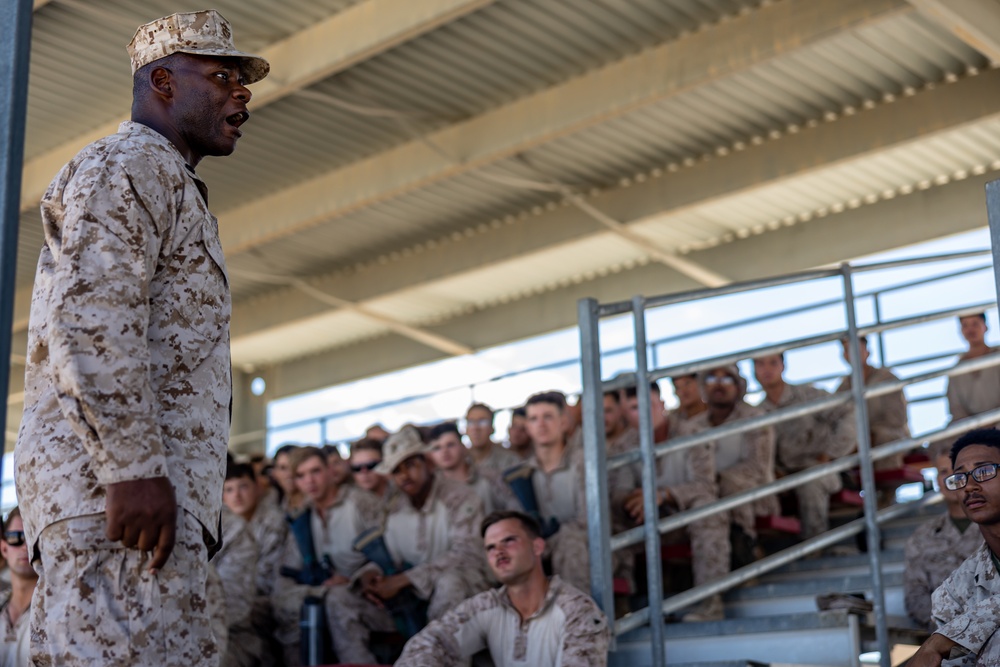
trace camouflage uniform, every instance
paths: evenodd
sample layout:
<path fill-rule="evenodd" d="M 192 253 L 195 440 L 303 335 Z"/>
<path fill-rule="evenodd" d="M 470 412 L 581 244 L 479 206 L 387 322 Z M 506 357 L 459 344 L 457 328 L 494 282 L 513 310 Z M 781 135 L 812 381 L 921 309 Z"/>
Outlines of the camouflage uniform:
<path fill-rule="evenodd" d="M 521 459 L 517 454 L 497 443 L 492 442 L 489 453 L 483 460 L 475 462 L 476 468 L 481 471 L 492 471 L 498 475 L 503 473 L 507 469 L 520 463 Z"/>
<path fill-rule="evenodd" d="M 952 422 L 954 421 L 1000 407 L 1000 366 L 995 366 L 990 368 L 948 378 L 947 393 Z M 967 354 L 963 354 L 959 360 L 963 361 L 969 358 Z M 992 348 L 989 353 L 997 353 Z"/>
<path fill-rule="evenodd" d="M 544 520 L 555 518 L 559 523 L 559 530 L 546 540 L 546 554 L 550 555 L 553 571 L 570 584 L 581 590 L 590 591 L 589 562 L 589 549 L 587 533 L 587 509 L 585 492 L 584 447 L 571 447 L 566 445 L 559 465 L 549 473 L 544 472 L 535 454 L 520 464 L 532 469 L 532 484 L 539 511 Z"/>
<path fill-rule="evenodd" d="M 822 458 L 837 459 L 857 450 L 856 427 L 852 406 L 847 404 L 774 425 L 776 448 L 776 469 L 785 475 L 804 470 L 820 463 Z M 802 525 L 802 538 L 807 539 L 829 530 L 829 496 L 841 490 L 842 484 L 839 474 L 831 474 L 795 488 Z M 830 396 L 827 392 L 809 385 L 795 385 L 786 383 L 777 404 L 766 397 L 760 405 L 766 412 Z"/>
<path fill-rule="evenodd" d="M 466 664 L 471 655 L 488 648 L 495 667 L 511 667 L 518 665 L 565 667 L 604 667 L 607 663 L 609 636 L 608 624 L 603 614 L 589 597 L 553 576 L 540 609 L 524 621 L 509 599 L 506 587 L 483 592 L 465 601 L 439 620 L 433 622 L 408 642 L 401 657 L 395 664 L 399 667 L 455 667 Z"/>
<path fill-rule="evenodd" d="M 959 644 L 965 651 L 953 649 L 952 656 L 965 652 L 961 665 L 978 665 L 993 667 L 1000 664 L 1000 642 L 995 635 L 1000 625 L 1000 577 L 993 563 L 989 547 L 984 543 L 974 554 L 963 562 L 935 591 L 932 597 L 932 618 L 937 626 L 936 632 Z"/>
<path fill-rule="evenodd" d="M 722 438 L 711 443 L 714 450 L 719 496 L 724 497 L 759 487 L 774 481 L 774 428 L 767 427 Z M 756 537 L 756 516 L 767 516 L 781 513 L 776 496 L 771 495 L 730 510 L 730 519 L 750 537 Z M 750 406 L 739 397 L 734 408 L 723 424 L 754 417 L 764 413 L 761 408 Z M 679 435 L 690 435 L 713 428 L 707 410 L 684 424 Z"/>
<path fill-rule="evenodd" d="M 139 123 L 125 122 L 116 134 L 89 145 L 59 173 L 41 201 L 46 241 L 38 264 L 30 320 L 24 413 L 15 454 L 15 474 L 26 534 L 41 579 L 38 588 L 48 597 L 76 587 L 77 570 L 44 561 L 47 555 L 84 548 L 77 533 L 62 527 L 46 537 L 43 532 L 66 520 L 104 515 L 107 484 L 147 478 L 169 477 L 175 489 L 180 516 L 189 515 L 203 526 L 209 543 L 217 539 L 229 426 L 230 385 L 229 336 L 230 297 L 216 221 L 206 207 L 207 190 L 166 137 Z M 209 618 L 195 608 L 184 621 L 207 628 Z M 51 615 L 39 617 L 40 631 L 62 636 L 65 628 L 44 623 Z M 96 611 L 100 629 L 114 625 L 113 615 Z M 65 648 L 87 663 L 85 644 Z M 194 644 L 175 652 L 171 660 L 202 650 Z M 146 652 L 138 664 L 166 665 Z M 192 582 L 192 595 L 203 595 L 205 582 Z M 102 529 L 93 548 L 106 545 Z M 167 635 L 181 635 L 169 627 L 161 628 Z"/>
<path fill-rule="evenodd" d="M 910 437 L 907 418 L 907 403 L 902 390 L 867 399 L 867 406 L 871 443 L 872 447 L 892 442 Z M 873 368 L 870 376 L 866 381 L 866 386 L 870 387 L 878 384 L 897 380 L 896 376 L 886 368 Z M 894 469 L 902 466 L 904 455 L 900 453 L 880 460 L 875 463 L 875 469 Z M 837 391 L 849 391 L 852 386 L 850 374 L 842 382 Z"/>
<path fill-rule="evenodd" d="M 29 665 L 30 629 L 30 607 L 22 613 L 17 622 L 12 624 L 10 618 L 11 591 L 7 591 L 0 598 L 0 667 L 23 667 Z"/>
<path fill-rule="evenodd" d="M 718 500 L 713 449 L 708 445 L 701 445 L 679 452 L 666 454 L 658 459 L 657 488 L 667 488 L 673 497 L 679 511 L 694 509 Z M 729 539 L 727 513 L 720 513 L 691 524 L 679 530 L 660 536 L 663 543 L 675 543 L 690 540 L 693 555 L 692 566 L 695 586 L 716 580 L 729 572 L 731 547 Z M 612 513 L 613 531 L 618 532 L 632 525 L 631 519 L 623 519 L 623 499 L 631 491 L 641 487 L 641 464 L 637 463 L 614 470 L 609 479 L 609 487 L 612 500 Z M 639 447 L 638 433 L 632 428 L 610 445 L 609 456 Z M 615 552 L 615 577 L 627 577 L 632 572 L 622 561 L 627 560 L 623 552 Z M 640 544 L 635 547 L 635 552 L 644 553 L 644 546 Z"/>
<path fill-rule="evenodd" d="M 207 590 L 208 562 L 205 530 L 199 520 L 187 511 L 180 511 L 175 546 L 164 567 L 152 576 L 148 571 L 150 555 L 111 541 L 105 537 L 106 520 L 104 513 L 66 519 L 47 526 L 36 539 L 36 549 L 40 556 L 33 564 L 40 577 L 31 606 L 31 655 L 36 665 L 65 665 L 131 667 L 138 664 L 166 667 L 219 664 L 221 657 L 214 634 Z M 54 587 L 51 582 L 68 582 Z"/>
<path fill-rule="evenodd" d="M 921 524 L 908 539 L 905 546 L 905 566 L 903 580 L 905 605 L 910 618 L 928 630 L 933 630 L 931 619 L 931 597 L 936 588 L 971 555 L 976 552 L 983 543 L 982 533 L 976 525 L 970 523 L 963 532 L 959 531 L 954 521 L 947 513 Z"/>
<path fill-rule="evenodd" d="M 360 512 L 365 529 L 383 525 L 387 508 L 392 502 L 398 491 L 390 482 L 384 495 L 380 496 L 356 486 L 354 500 Z"/>
<path fill-rule="evenodd" d="M 350 484 L 341 486 L 333 504 L 325 510 L 325 517 L 321 517 L 315 508 L 311 508 L 311 529 L 317 558 L 329 556 L 335 574 L 350 578 L 364 564 L 365 558 L 353 549 L 353 542 L 357 535 L 364 530 L 364 524 L 354 496 L 358 490 Z M 335 617 L 343 612 L 334 605 L 335 598 L 331 593 L 347 587 L 343 585 L 331 587 L 324 585 L 311 586 L 297 583 L 291 577 L 279 576 L 276 580 L 271 600 L 277 626 L 275 636 L 286 648 L 286 655 L 294 655 L 299 641 L 299 625 L 302 604 L 307 596 L 325 597 L 328 620 L 333 628 Z M 286 540 L 280 562 L 281 566 L 297 570 L 303 567 L 302 555 L 294 538 L 290 533 Z M 340 648 L 334 635 L 335 648 L 340 655 Z"/>
<path fill-rule="evenodd" d="M 209 563 L 210 573 L 218 576 L 218 584 L 221 588 L 221 595 L 210 596 L 209 602 L 216 625 L 224 626 L 227 642 L 219 644 L 223 667 L 252 667 L 259 660 L 262 650 L 260 638 L 251 625 L 251 614 L 256 596 L 256 575 L 259 550 L 246 521 L 223 507 L 222 518 L 222 547 Z"/>
<path fill-rule="evenodd" d="M 417 510 L 406 493 L 398 493 L 393 498 L 387 514 L 384 535 L 385 545 L 397 568 L 411 565 L 406 574 L 417 597 L 429 601 L 428 616 L 431 620 L 439 618 L 466 598 L 487 588 L 486 565 L 479 529 L 484 517 L 481 501 L 467 485 L 434 476 L 431 490 L 423 506 Z M 374 663 L 374 658 L 368 648 L 371 630 L 392 631 L 395 625 L 387 611 L 378 608 L 360 594 L 356 586 L 334 588 L 329 594 L 340 613 L 330 613 L 331 629 L 338 658 L 344 663 Z M 380 571 L 376 565 L 370 563 L 354 576 L 356 581 L 364 571 Z"/>
<path fill-rule="evenodd" d="M 511 490 L 509 486 L 504 483 L 497 472 L 489 469 L 483 469 L 470 462 L 470 470 L 467 484 L 477 495 L 483 503 L 484 516 L 498 510 L 521 510 L 521 505 Z"/>

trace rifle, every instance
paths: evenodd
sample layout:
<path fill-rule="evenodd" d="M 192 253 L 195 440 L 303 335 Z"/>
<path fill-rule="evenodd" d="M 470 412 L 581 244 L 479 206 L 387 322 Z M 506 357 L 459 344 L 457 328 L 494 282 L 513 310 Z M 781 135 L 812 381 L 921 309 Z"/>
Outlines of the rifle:
<path fill-rule="evenodd" d="M 417 597 L 411 588 L 405 588 L 391 599 L 385 601 L 386 608 L 390 612 L 398 632 L 408 640 L 419 632 L 428 622 L 427 613 L 428 603 Z M 379 566 L 385 575 L 395 575 L 412 567 L 405 562 L 401 568 L 397 568 L 385 544 L 383 528 L 376 526 L 363 531 L 354 539 L 353 548 L 365 555 L 368 560 Z"/>
<path fill-rule="evenodd" d="M 300 552 L 303 564 L 301 569 L 296 569 L 285 566 L 281 566 L 279 571 L 281 575 L 295 580 L 297 584 L 313 586 L 320 585 L 331 577 L 334 572 L 329 556 L 324 554 L 321 560 L 317 556 L 311 528 L 311 510 L 307 508 L 296 517 L 286 517 L 292 535 Z"/>
<path fill-rule="evenodd" d="M 525 512 L 534 518 L 538 522 L 541 529 L 541 538 L 546 539 L 558 532 L 560 525 L 557 517 L 553 517 L 546 519 L 542 517 L 537 501 L 532 481 L 534 469 L 530 466 L 522 463 L 504 470 L 503 479 L 508 485 L 521 504 Z"/>

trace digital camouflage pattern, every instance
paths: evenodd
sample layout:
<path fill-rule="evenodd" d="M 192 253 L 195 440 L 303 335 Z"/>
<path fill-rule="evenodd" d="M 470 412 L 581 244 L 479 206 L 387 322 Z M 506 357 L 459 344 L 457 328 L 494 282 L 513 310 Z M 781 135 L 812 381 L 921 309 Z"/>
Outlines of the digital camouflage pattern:
<path fill-rule="evenodd" d="M 230 298 L 217 221 L 206 208 L 207 189 L 168 140 L 143 124 L 124 122 L 117 133 L 87 146 L 59 172 L 41 201 L 45 238 L 35 279 L 30 316 L 24 412 L 14 456 L 16 484 L 29 545 L 34 546 L 44 528 L 63 519 L 105 512 L 105 486 L 116 482 L 167 476 L 174 486 L 179 508 L 192 514 L 217 539 L 228 438 L 231 389 L 229 338 Z"/>
<path fill-rule="evenodd" d="M 58 521 L 44 528 L 36 544 L 41 557 L 34 564 L 40 576 L 31 607 L 31 655 L 36 667 L 60 666 L 65 667 L 132 667 L 144 665 L 155 667 L 215 667 L 220 661 L 207 590 L 207 550 L 202 524 L 188 512 L 179 513 L 175 547 L 163 568 L 155 575 L 148 573 L 150 555 L 106 539 L 104 513 Z"/>
<path fill-rule="evenodd" d="M 249 531 L 257 545 L 258 555 L 256 570 L 256 585 L 258 595 L 268 596 L 272 591 L 284 545 L 285 539 L 288 533 L 288 525 L 283 512 L 274 504 L 266 504 L 260 503 L 256 509 L 252 517 L 247 523 Z"/>
<path fill-rule="evenodd" d="M 718 483 L 719 496 L 724 497 L 759 487 L 774 481 L 774 431 L 770 426 L 722 438 L 711 443 L 714 452 Z M 756 516 L 766 516 L 781 513 L 776 496 L 770 495 L 756 501 L 730 510 L 730 520 L 742 528 L 748 536 L 756 537 Z M 709 419 L 709 412 L 704 412 L 683 424 L 678 435 L 690 435 L 714 428 Z M 749 405 L 739 398 L 733 410 L 722 424 L 750 418 L 763 414 L 763 409 Z"/>
<path fill-rule="evenodd" d="M 947 395 L 952 422 L 1000 407 L 1000 365 L 989 368 L 948 378 Z M 967 354 L 963 354 L 958 361 L 962 361 L 968 358 Z M 996 350 L 991 349 L 990 354 L 997 354 Z"/>
<path fill-rule="evenodd" d="M 178 13 L 158 19 L 139 27 L 127 48 L 133 75 L 140 67 L 177 52 L 206 56 L 237 57 L 241 59 L 241 69 L 248 85 L 267 77 L 270 66 L 263 58 L 238 51 L 234 46 L 231 26 L 227 20 L 214 9 L 196 12 Z"/>
<path fill-rule="evenodd" d="M 0 667 L 21 667 L 29 665 L 30 637 L 30 607 L 21 614 L 16 623 L 11 622 L 10 612 L 11 590 L 0 593 Z"/>
<path fill-rule="evenodd" d="M 995 635 L 1000 625 L 1000 577 L 993 563 L 989 547 L 985 543 L 949 576 L 934 593 L 932 599 L 932 617 L 937 626 L 937 632 L 965 648 L 966 658 L 959 664 L 970 665 L 994 666 L 1000 664 L 1000 642 Z M 953 650 L 952 659 L 964 652 Z"/>
<path fill-rule="evenodd" d="M 496 471 L 488 469 L 482 469 L 476 464 L 470 463 L 470 471 L 467 484 L 477 495 L 483 503 L 484 515 L 488 515 L 494 511 L 501 510 L 512 510 L 521 511 L 521 505 L 508 485 L 504 483 Z"/>
<path fill-rule="evenodd" d="M 822 462 L 839 458 L 855 451 L 857 447 L 856 424 L 852 405 L 848 403 L 840 406 L 774 425 L 776 449 L 776 469 L 783 474 L 798 472 Z M 802 527 L 802 539 L 809 539 L 829 529 L 829 496 L 843 489 L 840 474 L 830 474 L 795 488 Z M 827 392 L 807 384 L 795 385 L 786 383 L 777 404 L 766 397 L 760 405 L 766 412 L 830 396 Z"/>
<path fill-rule="evenodd" d="M 259 659 L 262 651 L 261 640 L 252 627 L 251 614 L 256 596 L 256 578 L 259 550 L 246 521 L 223 506 L 222 518 L 223 539 L 221 548 L 210 561 L 209 568 L 217 574 L 222 591 L 222 596 L 210 599 L 210 604 L 221 609 L 221 621 L 225 624 L 228 641 L 219 649 L 222 656 L 221 667 L 253 667 Z"/>
<path fill-rule="evenodd" d="M 492 443 L 488 455 L 480 461 L 474 463 L 478 470 L 486 472 L 492 472 L 499 476 L 507 469 L 518 464 L 523 460 L 516 453 L 496 443 Z"/>
<path fill-rule="evenodd" d="M 910 617 L 924 628 L 932 631 L 931 602 L 932 594 L 945 579 L 982 546 L 983 538 L 978 526 L 970 523 L 964 532 L 960 532 L 954 522 L 946 513 L 927 521 L 917 527 L 905 544 L 903 581 L 905 606 Z"/>
<path fill-rule="evenodd" d="M 401 657 L 395 664 L 399 667 L 456 667 L 467 664 L 468 659 L 480 650 L 488 649 L 495 667 L 513 667 L 517 665 L 564 667 L 601 667 L 606 666 L 610 636 L 607 620 L 595 603 L 586 595 L 554 576 L 550 580 L 549 589 L 539 610 L 524 621 L 509 599 L 506 587 L 483 592 L 463 602 L 440 619 L 433 622 L 408 642 Z"/>
<path fill-rule="evenodd" d="M 866 402 L 868 415 L 871 443 L 872 447 L 911 437 L 908 426 L 907 405 L 904 393 L 900 390 L 880 396 L 868 398 Z M 865 382 L 866 387 L 899 379 L 887 368 L 874 368 Z M 902 466 L 904 457 L 902 452 L 875 462 L 874 467 L 878 469 L 893 469 Z M 853 385 L 849 374 L 842 382 L 837 391 L 849 391 Z"/>

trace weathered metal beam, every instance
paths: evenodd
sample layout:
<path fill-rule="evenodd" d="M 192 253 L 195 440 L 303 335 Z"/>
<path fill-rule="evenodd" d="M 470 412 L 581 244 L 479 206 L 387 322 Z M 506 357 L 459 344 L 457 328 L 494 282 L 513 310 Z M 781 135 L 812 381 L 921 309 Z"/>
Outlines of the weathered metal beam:
<path fill-rule="evenodd" d="M 910 3 L 924 14 L 950 31 L 957 37 L 989 58 L 994 63 L 1000 63 L 1000 4 L 995 0 L 909 0 Z"/>

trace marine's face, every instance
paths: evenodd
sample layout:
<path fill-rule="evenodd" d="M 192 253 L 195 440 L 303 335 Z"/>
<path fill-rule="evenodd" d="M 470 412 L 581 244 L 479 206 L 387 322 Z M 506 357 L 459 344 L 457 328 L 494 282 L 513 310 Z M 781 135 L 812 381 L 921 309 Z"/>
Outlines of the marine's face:
<path fill-rule="evenodd" d="M 488 447 L 491 441 L 491 437 L 494 432 L 493 417 L 489 412 L 480 408 L 475 408 L 468 411 L 466 418 L 466 432 L 471 444 L 475 448 L 479 448 Z"/>
<path fill-rule="evenodd" d="M 563 414 L 555 404 L 541 402 L 532 404 L 526 407 L 528 430 L 532 440 L 537 445 L 550 446 L 564 439 L 564 423 Z"/>
<path fill-rule="evenodd" d="M 760 385 L 765 388 L 780 385 L 784 368 L 784 364 L 780 355 L 776 354 L 760 357 L 754 360 L 754 370 L 755 376 Z"/>
<path fill-rule="evenodd" d="M 616 432 L 624 422 L 622 406 L 613 396 L 604 395 L 604 406 L 603 410 L 605 431 L 606 435 L 610 435 Z"/>
<path fill-rule="evenodd" d="M 442 470 L 452 470 L 459 466 L 467 455 L 467 451 L 465 447 L 462 443 L 457 433 L 451 432 L 446 432 L 430 443 L 430 456 L 436 467 Z"/>
<path fill-rule="evenodd" d="M 962 496 L 962 502 L 965 513 L 973 522 L 983 525 L 992 525 L 1000 522 L 1000 477 L 995 477 L 979 482 L 974 479 L 972 472 L 980 467 L 1000 463 L 1000 450 L 986 445 L 970 445 L 961 450 L 956 458 L 954 469 L 955 473 L 963 472 L 968 474 L 966 486 L 958 491 Z"/>
<path fill-rule="evenodd" d="M 508 438 L 512 448 L 518 449 L 529 445 L 531 441 L 530 436 L 527 429 L 526 418 L 521 416 L 512 416 L 508 431 Z"/>
<path fill-rule="evenodd" d="M 426 462 L 421 455 L 409 457 L 400 463 L 392 472 L 393 480 L 398 488 L 412 498 L 417 497 L 429 483 L 431 478 L 431 473 Z"/>
<path fill-rule="evenodd" d="M 987 328 L 985 321 L 980 316 L 968 316 L 960 318 L 961 335 L 971 345 L 978 345 L 983 344 Z"/>
<path fill-rule="evenodd" d="M 700 403 L 702 400 L 701 390 L 696 377 L 685 376 L 672 379 L 673 388 L 681 407 L 686 408 Z"/>
<path fill-rule="evenodd" d="M 295 471 L 295 483 L 297 487 L 306 497 L 315 502 L 325 498 L 333 484 L 330 467 L 318 456 L 313 456 L 299 463 Z"/>
<path fill-rule="evenodd" d="M 497 580 L 504 584 L 509 584 L 525 578 L 533 571 L 546 545 L 541 538 L 532 539 L 517 519 L 504 519 L 489 526 L 484 536 L 484 545 L 488 562 Z"/>
<path fill-rule="evenodd" d="M 231 155 L 242 133 L 241 126 L 250 116 L 247 107 L 252 93 L 244 86 L 238 58 L 202 56 L 179 54 L 184 57 L 171 60 L 168 68 L 171 73 L 173 91 L 171 114 L 177 130 L 190 149 L 199 157 Z"/>
<path fill-rule="evenodd" d="M 382 458 L 378 453 L 372 450 L 360 450 L 351 454 L 350 463 L 354 481 L 357 486 L 365 490 L 371 491 L 378 487 L 380 480 L 379 474 L 374 471 L 374 467 L 381 462 Z"/>
<path fill-rule="evenodd" d="M 10 520 L 5 538 L 0 544 L 0 551 L 7 563 L 11 573 L 22 578 L 33 579 L 38 577 L 30 563 L 27 544 L 23 535 L 23 522 L 18 516 Z M 16 533 L 21 533 L 20 538 L 21 544 L 16 546 L 8 543 L 15 540 Z"/>
<path fill-rule="evenodd" d="M 275 482 L 279 485 L 286 495 L 292 494 L 296 489 L 292 472 L 288 453 L 283 453 L 275 458 L 272 476 Z"/>
<path fill-rule="evenodd" d="M 707 402 L 714 406 L 720 407 L 731 406 L 736 403 L 738 391 L 737 380 L 724 369 L 715 369 L 708 374 L 704 381 L 706 398 Z"/>
<path fill-rule="evenodd" d="M 248 476 L 225 480 L 223 490 L 223 502 L 233 513 L 242 516 L 253 513 L 256 507 L 257 499 L 257 486 Z"/>

